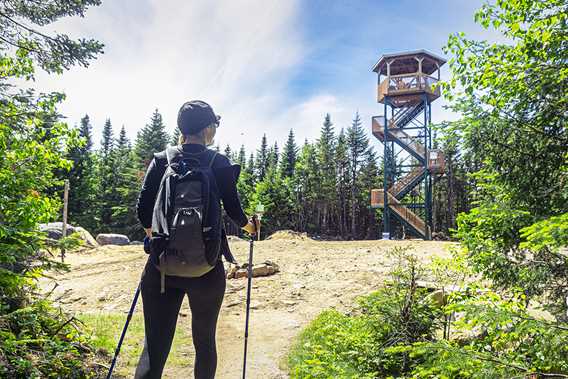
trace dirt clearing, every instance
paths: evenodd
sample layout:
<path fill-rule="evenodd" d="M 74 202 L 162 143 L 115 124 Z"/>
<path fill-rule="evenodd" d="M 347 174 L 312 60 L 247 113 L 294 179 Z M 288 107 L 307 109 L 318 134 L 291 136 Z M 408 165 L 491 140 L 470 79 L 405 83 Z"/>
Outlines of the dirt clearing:
<path fill-rule="evenodd" d="M 412 247 L 417 255 L 427 262 L 434 256 L 447 256 L 452 243 L 416 241 L 378 241 L 324 242 L 301 238 L 288 239 L 277 238 L 255 243 L 255 262 L 274 261 L 282 271 L 273 276 L 254 278 L 252 293 L 247 377 L 267 379 L 287 378 L 286 355 L 294 338 L 307 323 L 323 310 L 330 307 L 345 310 L 352 306 L 355 297 L 366 294 L 381 285 L 391 264 L 384 252 L 396 246 Z M 72 271 L 57 277 L 59 284 L 51 296 L 67 311 L 79 315 L 104 317 L 109 314 L 125 316 L 147 257 L 140 246 L 106 246 L 84 253 L 69 254 L 67 259 Z M 242 363 L 246 286 L 246 278 L 229 280 L 217 331 L 218 354 L 219 358 L 217 378 L 239 378 Z M 193 351 L 189 338 L 178 338 L 174 348 L 178 353 L 169 359 L 164 378 L 192 377 Z M 143 333 L 128 332 L 125 343 L 127 349 L 132 348 L 131 356 L 119 358 L 119 372 L 131 378 L 137 354 L 143 342 Z M 177 334 L 190 335 L 190 311 L 186 300 L 181 308 Z M 240 264 L 246 262 L 248 254 L 248 241 L 233 241 L 231 247 Z M 124 318 L 114 316 L 115 328 L 119 332 Z M 141 323 L 141 300 L 136 309 L 136 319 Z M 42 283 L 46 291 L 52 290 L 53 283 L 47 280 Z"/>

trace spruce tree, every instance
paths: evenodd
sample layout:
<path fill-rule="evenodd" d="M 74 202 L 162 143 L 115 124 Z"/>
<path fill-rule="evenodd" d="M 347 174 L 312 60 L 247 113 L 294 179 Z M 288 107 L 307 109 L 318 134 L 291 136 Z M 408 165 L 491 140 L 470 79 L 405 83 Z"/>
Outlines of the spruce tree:
<path fill-rule="evenodd" d="M 237 163 L 240 165 L 241 169 L 244 169 L 246 165 L 246 153 L 244 145 L 242 145 L 239 151 L 238 157 L 237 159 Z"/>
<path fill-rule="evenodd" d="M 97 179 L 98 179 L 97 188 L 97 219 L 99 223 L 98 227 L 99 231 L 110 231 L 112 218 L 112 206 L 115 204 L 117 196 L 116 185 L 116 177 L 115 173 L 116 167 L 116 158 L 114 152 L 115 147 L 114 142 L 112 125 L 110 119 L 107 119 L 103 128 L 101 144 L 101 148 L 98 159 L 99 163 Z"/>
<path fill-rule="evenodd" d="M 112 125 L 110 119 L 107 119 L 104 125 L 102 134 L 101 147 L 101 158 L 108 158 L 110 155 L 111 150 L 112 152 L 114 142 L 113 138 L 113 134 Z"/>
<path fill-rule="evenodd" d="M 140 237 L 139 231 L 135 208 L 140 182 L 141 172 L 134 157 L 130 143 L 126 136 L 126 132 L 124 126 L 122 126 L 116 148 L 113 154 L 116 169 L 115 172 L 115 192 L 110 205 L 112 212 L 112 220 L 111 229 L 116 232 L 129 235 L 132 238 Z"/>
<path fill-rule="evenodd" d="M 231 149 L 230 145 L 227 144 L 227 145 L 224 151 L 224 154 L 229 160 L 234 161 L 234 158 L 233 153 Z"/>
<path fill-rule="evenodd" d="M 316 145 L 318 163 L 321 173 L 321 190 L 322 216 L 322 231 L 329 234 L 329 220 L 334 202 L 335 196 L 335 186 L 336 178 L 334 157 L 336 141 L 330 115 L 326 114 L 319 138 Z"/>
<path fill-rule="evenodd" d="M 172 135 L 170 142 L 171 147 L 172 146 L 175 146 L 179 144 L 179 137 L 181 136 L 181 132 L 179 128 L 176 127 L 173 132 Z"/>
<path fill-rule="evenodd" d="M 349 216 L 348 215 L 349 201 L 348 190 L 349 192 L 350 170 L 349 149 L 344 129 L 341 129 L 337 139 L 337 142 L 335 152 L 336 176 L 336 185 L 337 207 L 336 211 L 337 215 L 337 222 L 340 235 L 345 239 L 347 237 Z"/>
<path fill-rule="evenodd" d="M 347 143 L 349 151 L 350 165 L 351 213 L 351 237 L 356 239 L 357 231 L 356 196 L 359 190 L 357 180 L 357 175 L 364 157 L 369 145 L 369 140 L 364 131 L 361 125 L 361 120 L 358 112 L 357 112 L 352 122 L 351 126 L 347 131 Z"/>
<path fill-rule="evenodd" d="M 297 208 L 295 212 L 296 218 L 296 226 L 299 231 L 318 232 L 316 225 L 318 208 L 316 202 L 319 197 L 319 177 L 320 173 L 315 155 L 315 147 L 306 142 L 303 146 L 295 166 L 295 174 L 293 178 L 293 183 L 295 202 Z"/>
<path fill-rule="evenodd" d="M 269 149 L 267 157 L 267 170 L 274 169 L 276 169 L 278 164 L 279 158 L 279 149 L 277 143 L 275 142 L 274 146 Z"/>
<path fill-rule="evenodd" d="M 92 152 L 93 145 L 92 134 L 92 127 L 90 123 L 90 119 L 88 115 L 87 114 L 81 119 L 80 124 L 80 129 L 79 131 L 80 137 L 84 139 L 85 143 L 84 147 L 84 151 L 88 152 Z"/>
<path fill-rule="evenodd" d="M 136 138 L 134 150 L 139 167 L 144 168 L 151 162 L 154 153 L 162 151 L 166 148 L 170 139 L 168 135 L 160 113 L 157 108 L 151 117 L 150 123 L 145 125 L 138 133 Z"/>
<path fill-rule="evenodd" d="M 362 226 L 362 237 L 366 239 L 376 238 L 379 234 L 376 223 L 376 210 L 370 207 L 370 196 L 372 188 L 382 188 L 382 177 L 379 173 L 379 169 L 377 161 L 377 157 L 374 150 L 371 146 L 365 153 L 358 177 L 358 187 L 360 190 L 358 193 L 358 200 L 360 219 Z"/>
<path fill-rule="evenodd" d="M 73 166 L 69 172 L 68 177 L 70 185 L 68 209 L 68 216 L 71 224 L 79 225 L 89 230 L 95 229 L 96 225 L 93 219 L 92 208 L 84 204 L 92 204 L 95 192 L 94 183 L 93 168 L 94 160 L 92 156 L 92 128 L 90 124 L 89 116 L 85 115 L 81 120 L 78 129 L 79 136 L 82 140 L 82 145 L 73 147 L 68 153 L 68 158 L 73 162 Z"/>
<path fill-rule="evenodd" d="M 246 171 L 250 173 L 251 177 L 251 178 L 255 178 L 255 158 L 253 153 L 251 153 L 248 160 L 246 167 Z"/>
<path fill-rule="evenodd" d="M 265 176 L 267 171 L 268 161 L 268 154 L 269 152 L 266 134 L 264 134 L 261 141 L 261 146 L 259 150 L 257 150 L 256 161 L 255 170 L 256 168 L 256 176 L 259 181 L 263 180 Z"/>
<path fill-rule="evenodd" d="M 295 142 L 295 138 L 292 128 L 289 133 L 288 138 L 283 150 L 282 157 L 280 161 L 280 170 L 283 177 L 292 177 L 294 174 L 294 168 L 296 163 L 297 157 L 299 150 Z"/>

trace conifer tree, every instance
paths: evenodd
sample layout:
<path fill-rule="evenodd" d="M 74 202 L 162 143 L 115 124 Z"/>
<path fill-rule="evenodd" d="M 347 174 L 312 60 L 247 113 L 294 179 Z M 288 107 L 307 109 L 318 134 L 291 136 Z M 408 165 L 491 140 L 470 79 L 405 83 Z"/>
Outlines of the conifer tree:
<path fill-rule="evenodd" d="M 269 154 L 267 139 L 265 134 L 264 134 L 261 141 L 261 146 L 259 150 L 257 150 L 256 161 L 256 174 L 258 181 L 262 181 L 266 174 L 268 163 L 268 152 Z"/>
<path fill-rule="evenodd" d="M 251 177 L 251 178 L 255 178 L 255 158 L 253 153 L 251 153 L 248 160 L 246 167 L 246 171 L 250 173 Z"/>
<path fill-rule="evenodd" d="M 115 172 L 116 176 L 115 181 L 116 194 L 111 205 L 112 213 L 112 231 L 128 235 L 132 238 L 140 237 L 140 229 L 136 227 L 138 223 L 136 215 L 135 206 L 138 194 L 141 174 L 140 169 L 137 165 L 129 140 L 128 140 L 124 126 L 121 129 L 114 154 L 116 168 Z"/>
<path fill-rule="evenodd" d="M 357 180 L 357 175 L 364 157 L 369 145 L 369 140 L 362 127 L 361 121 L 358 111 L 356 113 L 351 126 L 347 131 L 347 143 L 349 151 L 350 164 L 351 210 L 351 237 L 354 238 L 357 234 L 356 196 L 359 190 Z"/>
<path fill-rule="evenodd" d="M 269 149 L 267 157 L 267 170 L 274 169 L 272 168 L 276 169 L 278 164 L 279 158 L 279 149 L 277 143 L 275 142 L 274 146 L 270 148 Z"/>
<path fill-rule="evenodd" d="M 224 151 L 224 154 L 229 160 L 234 161 L 234 158 L 233 153 L 229 144 L 228 143 Z"/>
<path fill-rule="evenodd" d="M 110 119 L 107 119 L 103 128 L 101 144 L 101 149 L 99 153 L 99 162 L 97 180 L 98 178 L 97 189 L 97 210 L 99 225 L 99 230 L 103 230 L 110 231 L 112 218 L 112 207 L 115 203 L 117 199 L 115 168 L 116 160 L 114 152 L 114 142 L 112 125 Z"/>
<path fill-rule="evenodd" d="M 112 125 L 110 119 L 107 119 L 104 125 L 102 134 L 101 147 L 101 158 L 108 158 L 113 148 L 114 141 L 113 140 L 113 134 Z"/>
<path fill-rule="evenodd" d="M 330 115 L 326 114 L 319 138 L 316 145 L 318 163 L 321 173 L 321 187 L 322 219 L 322 231 L 329 234 L 329 229 L 328 225 L 335 197 L 335 187 L 336 177 L 334 157 L 335 149 L 335 137 Z"/>
<path fill-rule="evenodd" d="M 171 146 L 175 146 L 178 145 L 179 141 L 179 137 L 181 136 L 181 132 L 179 128 L 175 127 L 173 132 L 172 135 L 170 143 Z"/>
<path fill-rule="evenodd" d="M 80 124 L 80 131 L 79 129 L 80 137 L 85 140 L 84 151 L 88 152 L 92 152 L 93 145 L 92 134 L 92 127 L 90 123 L 90 119 L 88 115 L 87 114 L 81 119 Z"/>
<path fill-rule="evenodd" d="M 154 153 L 162 151 L 166 148 L 170 139 L 166 131 L 161 115 L 157 108 L 152 115 L 149 124 L 147 124 L 138 132 L 134 149 L 139 167 L 144 168 L 151 162 Z"/>
<path fill-rule="evenodd" d="M 306 141 L 302 148 L 295 167 L 295 174 L 293 180 L 293 184 L 295 199 L 295 203 L 297 207 L 295 214 L 297 218 L 296 222 L 296 226 L 299 231 L 305 231 L 312 232 L 317 231 L 316 224 L 317 219 L 314 215 L 317 210 L 316 201 L 319 195 L 319 172 L 317 162 L 315 155 L 315 148 Z"/>
<path fill-rule="evenodd" d="M 379 234 L 376 223 L 376 210 L 370 207 L 370 203 L 371 189 L 382 187 L 382 178 L 379 174 L 379 170 L 376 153 L 371 146 L 364 154 L 364 157 L 358 177 L 358 187 L 360 191 L 358 192 L 359 212 L 360 215 L 366 215 L 366 217 L 361 217 L 362 225 L 361 232 L 361 238 L 369 239 L 376 238 Z"/>
<path fill-rule="evenodd" d="M 244 145 L 241 145 L 237 159 L 237 163 L 240 165 L 241 169 L 245 169 L 246 165 L 246 151 Z"/>
<path fill-rule="evenodd" d="M 290 229 L 294 227 L 294 220 L 292 219 L 290 210 L 294 208 L 293 196 L 289 192 L 289 188 L 285 183 L 276 165 L 271 165 L 268 169 L 265 178 L 256 185 L 256 190 L 250 204 L 249 212 L 254 213 L 254 206 L 260 202 L 264 205 L 265 211 L 263 215 L 263 221 L 265 226 L 263 227 L 264 233 L 269 234 L 282 229 Z"/>
<path fill-rule="evenodd" d="M 342 238 L 346 238 L 348 230 L 348 212 L 349 202 L 347 194 L 349 190 L 350 172 L 349 149 L 344 129 L 341 129 L 337 139 L 337 142 L 335 152 L 336 176 L 337 211 L 337 221 L 339 232 Z"/>
<path fill-rule="evenodd" d="M 280 161 L 280 170 L 283 177 L 292 177 L 294 174 L 294 168 L 296 163 L 297 157 L 299 150 L 295 142 L 295 137 L 292 128 L 289 133 L 288 138 L 283 150 L 282 157 Z"/>
<path fill-rule="evenodd" d="M 89 116 L 85 115 L 81 120 L 78 129 L 79 135 L 83 143 L 81 146 L 74 146 L 68 153 L 68 158 L 73 162 L 73 166 L 69 172 L 68 177 L 70 185 L 68 209 L 68 213 L 71 224 L 77 224 L 89 230 L 93 230 L 96 226 L 93 220 L 92 208 L 84 205 L 93 203 L 95 190 L 94 185 L 93 168 L 94 160 L 92 156 L 92 128 L 90 124 Z"/>

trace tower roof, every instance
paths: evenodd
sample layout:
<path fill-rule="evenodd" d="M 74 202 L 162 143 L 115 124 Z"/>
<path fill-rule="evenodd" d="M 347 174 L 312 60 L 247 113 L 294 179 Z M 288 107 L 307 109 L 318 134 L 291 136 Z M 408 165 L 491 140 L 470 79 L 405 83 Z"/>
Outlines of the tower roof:
<path fill-rule="evenodd" d="M 390 69 L 390 74 L 394 75 L 410 73 L 418 71 L 418 61 L 414 58 L 423 58 L 422 67 L 422 72 L 429 75 L 436 71 L 438 67 L 443 65 L 446 61 L 445 59 L 423 49 L 420 50 L 410 51 L 388 54 L 384 54 L 374 66 L 372 71 L 383 75 L 387 75 L 387 62 L 391 62 Z"/>

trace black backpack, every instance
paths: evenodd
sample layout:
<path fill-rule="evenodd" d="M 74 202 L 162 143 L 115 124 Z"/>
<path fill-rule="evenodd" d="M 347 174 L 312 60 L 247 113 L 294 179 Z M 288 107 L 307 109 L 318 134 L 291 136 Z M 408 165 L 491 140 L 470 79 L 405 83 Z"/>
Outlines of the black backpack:
<path fill-rule="evenodd" d="M 159 255 L 158 266 L 161 273 L 161 291 L 164 292 L 166 275 L 182 277 L 200 277 L 213 269 L 219 260 L 222 226 L 220 195 L 212 168 L 217 153 L 207 149 L 197 154 L 184 152 L 180 146 L 166 148 L 167 165 L 160 184 L 153 212 L 151 250 Z"/>

